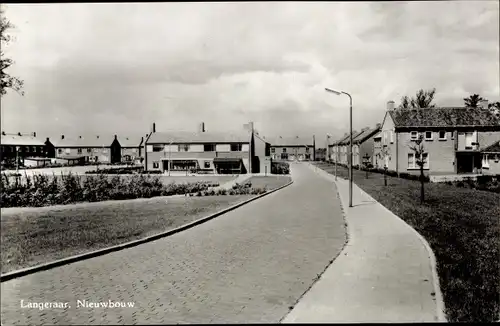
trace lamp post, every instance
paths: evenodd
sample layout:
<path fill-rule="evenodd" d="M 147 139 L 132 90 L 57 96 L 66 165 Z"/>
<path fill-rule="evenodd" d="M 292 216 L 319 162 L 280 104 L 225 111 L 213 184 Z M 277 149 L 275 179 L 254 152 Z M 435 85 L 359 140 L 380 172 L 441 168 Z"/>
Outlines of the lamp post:
<path fill-rule="evenodd" d="M 325 88 L 326 91 L 339 95 L 344 94 L 348 96 L 350 100 L 350 133 L 349 154 L 349 207 L 352 207 L 352 192 L 353 180 L 352 161 L 352 148 L 353 144 L 352 131 L 352 99 L 351 95 L 346 92 L 341 91 L 337 91 L 327 88 Z"/>

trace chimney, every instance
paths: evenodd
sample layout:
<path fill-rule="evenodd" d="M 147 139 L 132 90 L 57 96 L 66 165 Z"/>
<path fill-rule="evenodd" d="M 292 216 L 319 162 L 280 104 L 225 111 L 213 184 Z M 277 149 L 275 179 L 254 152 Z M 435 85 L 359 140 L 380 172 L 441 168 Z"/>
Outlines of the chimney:
<path fill-rule="evenodd" d="M 387 111 L 391 111 L 394 110 L 395 106 L 395 102 L 391 100 L 392 101 L 388 101 L 387 104 Z"/>
<path fill-rule="evenodd" d="M 485 100 L 481 100 L 479 104 L 482 109 L 488 109 L 488 100 L 484 99 Z"/>
<path fill-rule="evenodd" d="M 6 135 L 5 131 L 2 131 L 2 135 L 6 136 L 4 135 Z"/>
<path fill-rule="evenodd" d="M 117 139 L 117 135 L 115 133 L 114 138 L 116 141 Z"/>
<path fill-rule="evenodd" d="M 97 139 L 99 139 L 99 135 L 97 135 Z"/>
<path fill-rule="evenodd" d="M 36 137 L 36 132 L 31 133 L 33 134 L 33 137 Z"/>
<path fill-rule="evenodd" d="M 197 130 L 201 133 L 204 133 L 205 131 L 205 126 L 204 122 L 201 122 L 199 125 L 199 130 Z"/>
<path fill-rule="evenodd" d="M 49 137 L 47 137 L 46 140 L 46 142 L 49 142 Z"/>
<path fill-rule="evenodd" d="M 61 135 L 61 139 L 63 140 L 65 136 L 63 135 Z"/>
<path fill-rule="evenodd" d="M 79 139 L 83 138 L 81 137 L 83 136 L 79 136 Z"/>
<path fill-rule="evenodd" d="M 152 125 L 152 132 L 155 133 L 156 131 L 156 125 L 154 122 Z"/>
<path fill-rule="evenodd" d="M 22 136 L 21 132 L 18 132 L 18 136 Z"/>
<path fill-rule="evenodd" d="M 376 126 L 376 128 L 381 128 L 382 123 L 381 125 L 381 123 L 377 123 Z"/>
<path fill-rule="evenodd" d="M 300 138 L 298 137 L 300 136 L 296 136 L 296 139 Z"/>

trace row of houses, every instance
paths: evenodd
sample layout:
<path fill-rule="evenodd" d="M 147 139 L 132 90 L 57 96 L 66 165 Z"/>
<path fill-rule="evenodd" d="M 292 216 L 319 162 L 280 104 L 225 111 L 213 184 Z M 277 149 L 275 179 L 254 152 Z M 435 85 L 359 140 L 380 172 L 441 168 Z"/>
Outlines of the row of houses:
<path fill-rule="evenodd" d="M 87 163 L 101 163 L 105 164 L 122 163 L 140 163 L 143 159 L 142 150 L 144 137 L 138 138 L 119 137 L 116 135 L 113 137 L 84 137 L 80 136 L 73 138 L 68 138 L 63 135 L 58 139 L 53 139 L 47 138 L 43 140 L 37 137 L 36 133 L 25 134 L 21 133 L 13 134 L 1 133 L 0 154 L 2 163 L 13 162 L 17 159 L 24 165 L 28 167 L 39 166 L 44 166 L 50 163 L 55 163 L 67 165 L 81 165 Z"/>
<path fill-rule="evenodd" d="M 418 173 L 417 157 L 411 148 L 421 137 L 424 147 L 424 169 L 428 174 L 439 175 L 473 173 L 500 174 L 500 120 L 488 110 L 488 101 L 481 101 L 481 108 L 453 107 L 441 107 L 418 109 L 395 109 L 393 101 L 389 101 L 384 117 L 381 123 L 372 128 L 366 128 L 359 132 L 353 132 L 353 166 L 359 166 L 368 163 L 378 168 L 384 168 L 401 173 Z M 350 135 L 346 133 L 342 139 L 335 141 L 327 138 L 327 156 L 330 161 L 348 165 L 349 161 L 349 151 Z"/>
<path fill-rule="evenodd" d="M 155 123 L 152 124 L 151 131 L 142 138 L 113 137 L 77 137 L 69 138 L 62 135 L 58 138 L 42 140 L 36 137 L 36 133 L 28 134 L 7 134 L 2 132 L 0 151 L 2 162 L 19 159 L 26 166 L 44 166 L 49 163 L 58 163 L 66 165 L 78 165 L 94 163 L 112 164 L 117 163 L 143 163 L 146 170 L 163 172 L 195 170 L 201 173 L 261 173 L 270 172 L 270 165 L 272 160 L 300 161 L 315 160 L 315 145 L 314 136 L 310 139 L 298 137 L 288 138 L 279 137 L 273 140 L 266 139 L 255 130 L 252 121 L 236 132 L 217 132 L 205 130 L 205 124 L 201 123 L 197 131 L 179 131 L 157 132 Z"/>

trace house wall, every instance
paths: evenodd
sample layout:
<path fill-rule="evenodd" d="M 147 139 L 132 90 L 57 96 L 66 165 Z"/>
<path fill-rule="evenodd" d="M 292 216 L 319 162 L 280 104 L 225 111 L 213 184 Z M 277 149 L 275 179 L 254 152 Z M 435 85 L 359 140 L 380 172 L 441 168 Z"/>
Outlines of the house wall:
<path fill-rule="evenodd" d="M 171 158 L 172 160 L 177 159 L 184 159 L 188 160 L 193 159 L 198 161 L 200 168 L 204 168 L 204 161 L 211 161 L 211 168 L 214 168 L 213 164 L 213 160 L 215 157 L 230 158 L 242 158 L 246 169 L 249 170 L 249 151 L 248 153 L 249 144 L 242 144 L 242 151 L 238 151 L 230 152 L 230 144 L 216 144 L 216 151 L 206 152 L 203 151 L 204 149 L 203 145 L 197 144 L 190 144 L 190 149 L 186 152 L 178 152 L 178 144 L 165 145 L 163 151 L 153 152 L 153 146 L 149 144 L 146 144 L 146 161 L 145 159 L 146 164 L 145 168 L 149 171 L 156 170 L 161 170 L 163 169 L 161 161 L 165 159 Z M 154 162 L 158 162 L 158 168 L 153 168 Z"/>
<path fill-rule="evenodd" d="M 500 130 L 498 131 L 487 132 L 479 131 L 477 133 L 477 139 L 479 143 L 480 148 L 483 148 L 489 146 L 494 143 L 500 140 Z"/>
<path fill-rule="evenodd" d="M 306 146 L 271 146 L 271 153 L 275 155 L 277 160 L 281 159 L 281 153 L 283 153 L 283 149 L 286 149 L 286 153 L 288 153 L 289 158 L 289 160 L 291 155 L 297 157 L 302 154 L 303 158 L 304 161 L 308 160 L 312 161 L 314 158 L 314 153 L 315 149 L 314 146 L 308 146 L 306 149 Z M 306 160 L 306 154 L 310 154 L 310 158 Z M 274 153 L 273 151 L 274 148 Z"/>
<path fill-rule="evenodd" d="M 381 152 L 384 147 L 388 152 L 388 157 L 387 166 L 389 170 L 397 171 L 398 165 L 398 159 L 397 154 L 404 145 L 402 145 L 400 137 L 396 134 L 395 129 L 394 123 L 390 115 L 386 114 L 383 124 L 381 127 Z M 378 159 L 380 165 L 381 163 L 383 168 L 385 166 L 385 162 L 384 158 Z"/>
<path fill-rule="evenodd" d="M 492 174 L 496 175 L 500 174 L 500 153 L 496 153 L 498 154 L 482 154 L 484 155 L 482 156 L 487 155 L 487 162 L 489 166 L 487 169 L 483 168 L 482 170 L 484 174 Z"/>
<path fill-rule="evenodd" d="M 359 146 L 359 159 L 362 165 L 365 155 L 369 156 L 370 163 L 371 161 L 373 165 L 374 147 L 374 141 L 373 137 L 370 137 L 370 138 L 366 140 L 362 143 Z"/>
<path fill-rule="evenodd" d="M 16 146 L 12 145 L 0 145 L 0 155 L 2 159 L 13 158 L 15 159 L 16 155 L 21 158 L 28 157 L 45 157 L 46 150 L 45 146 L 39 145 L 26 145 L 18 146 L 20 151 L 16 154 Z"/>
<path fill-rule="evenodd" d="M 124 160 L 124 156 L 128 155 L 131 157 L 132 161 L 139 161 L 143 156 L 141 155 L 142 153 L 141 147 L 122 147 L 121 150 L 121 158 L 123 162 Z"/>
<path fill-rule="evenodd" d="M 446 140 L 439 140 L 439 131 L 435 131 L 432 131 L 432 140 L 423 140 L 424 151 L 428 153 L 429 167 L 428 171 L 432 174 L 436 172 L 441 173 L 455 173 L 455 165 L 456 155 L 454 147 L 454 141 L 452 138 L 452 131 L 446 131 Z M 399 172 L 419 173 L 419 167 L 412 168 L 408 168 L 408 153 L 415 153 L 410 148 L 410 146 L 414 146 L 415 142 L 411 140 L 411 132 L 398 132 L 399 152 Z"/>
<path fill-rule="evenodd" d="M 57 158 L 64 158 L 74 156 L 72 157 L 79 156 L 84 156 L 86 160 L 93 161 L 96 156 L 98 157 L 98 162 L 103 163 L 111 163 L 111 147 L 93 147 L 95 148 L 88 147 L 82 148 L 84 147 L 56 147 L 55 152 Z M 90 149 L 90 152 L 87 150 Z M 81 152 L 78 151 L 81 150 Z"/>
<path fill-rule="evenodd" d="M 258 137 L 254 137 L 253 140 L 254 149 L 252 154 L 255 156 L 253 163 L 254 165 L 252 168 L 252 173 L 266 173 L 271 174 L 271 164 L 270 155 L 271 149 L 270 151 L 271 146 L 263 140 Z M 266 143 L 268 148 L 266 151 Z M 257 163 L 258 165 L 258 170 L 257 167 Z"/>

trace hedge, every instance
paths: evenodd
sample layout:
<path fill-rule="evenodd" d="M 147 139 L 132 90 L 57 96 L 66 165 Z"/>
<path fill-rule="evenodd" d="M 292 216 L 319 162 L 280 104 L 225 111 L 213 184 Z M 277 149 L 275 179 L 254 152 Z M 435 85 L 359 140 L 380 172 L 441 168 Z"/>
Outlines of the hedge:
<path fill-rule="evenodd" d="M 271 162 L 271 174 L 290 174 L 290 172 L 289 163 L 285 162 L 273 162 L 275 161 Z"/>

